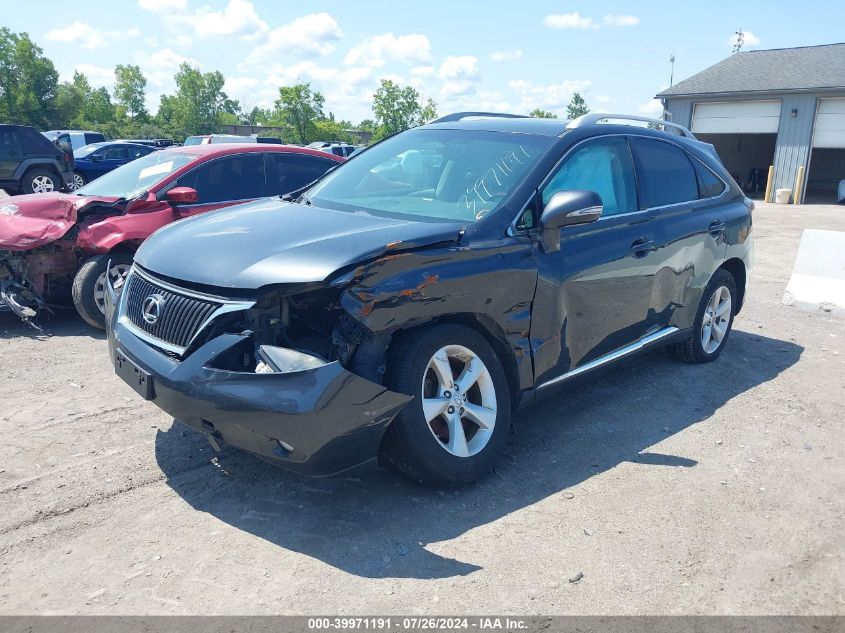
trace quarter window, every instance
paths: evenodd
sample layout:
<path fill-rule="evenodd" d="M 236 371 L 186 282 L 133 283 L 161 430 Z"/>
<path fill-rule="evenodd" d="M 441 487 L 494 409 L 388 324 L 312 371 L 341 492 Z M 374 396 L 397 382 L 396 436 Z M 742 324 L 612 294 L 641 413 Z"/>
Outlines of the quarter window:
<path fill-rule="evenodd" d="M 628 145 L 624 139 L 615 137 L 599 139 L 586 143 L 575 150 L 558 169 L 542 190 L 543 205 L 547 204 L 553 195 L 561 191 L 574 190 L 588 190 L 596 192 L 602 199 L 604 217 L 637 211 L 636 186 L 633 166 Z"/>
<path fill-rule="evenodd" d="M 722 194 L 725 188 L 723 181 L 718 178 L 710 169 L 696 160 L 691 161 L 695 169 L 698 183 L 699 194 L 699 198 L 703 199 L 716 197 Z"/>
<path fill-rule="evenodd" d="M 681 149 L 670 143 L 651 139 L 631 138 L 631 145 L 637 170 L 640 198 L 640 208 L 644 209 L 693 201 L 699 199 L 699 192 L 696 174 L 688 157 Z"/>

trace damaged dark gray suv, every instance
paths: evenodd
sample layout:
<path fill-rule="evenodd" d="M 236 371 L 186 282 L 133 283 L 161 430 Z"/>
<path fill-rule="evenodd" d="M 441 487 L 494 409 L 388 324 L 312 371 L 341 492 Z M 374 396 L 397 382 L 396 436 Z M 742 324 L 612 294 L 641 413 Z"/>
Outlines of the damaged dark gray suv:
<path fill-rule="evenodd" d="M 268 199 L 181 221 L 161 229 L 141 246 L 122 289 L 108 291 L 109 349 L 117 373 L 142 396 L 209 438 L 215 448 L 223 441 L 306 475 L 330 475 L 377 463 L 391 464 L 417 481 L 457 485 L 477 479 L 492 467 L 508 440 L 511 412 L 575 377 L 641 350 L 668 345 L 681 360 L 698 363 L 715 360 L 724 349 L 734 317 L 742 306 L 752 262 L 752 207 L 709 146 L 700 142 L 685 128 L 658 121 L 648 128 L 636 117 L 591 114 L 571 122 L 463 112 L 384 140 L 340 166 L 294 200 Z"/>

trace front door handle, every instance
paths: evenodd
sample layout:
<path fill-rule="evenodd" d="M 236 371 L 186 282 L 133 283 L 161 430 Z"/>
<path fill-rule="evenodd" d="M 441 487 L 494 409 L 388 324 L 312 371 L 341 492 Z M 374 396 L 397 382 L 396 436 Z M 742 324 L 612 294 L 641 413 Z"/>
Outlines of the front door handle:
<path fill-rule="evenodd" d="M 717 237 L 724 232 L 726 228 L 726 224 L 720 220 L 713 220 L 708 227 L 708 231 L 713 237 Z"/>
<path fill-rule="evenodd" d="M 656 250 L 656 248 L 653 241 L 644 237 L 640 237 L 632 243 L 630 251 L 633 256 L 639 258 L 646 256 L 650 252 Z"/>

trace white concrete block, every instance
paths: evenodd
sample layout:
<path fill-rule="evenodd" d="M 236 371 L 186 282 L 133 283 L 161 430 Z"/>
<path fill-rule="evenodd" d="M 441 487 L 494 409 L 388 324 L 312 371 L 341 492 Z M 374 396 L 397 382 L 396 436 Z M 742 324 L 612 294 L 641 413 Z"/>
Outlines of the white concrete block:
<path fill-rule="evenodd" d="M 783 303 L 795 306 L 808 311 L 829 313 L 845 318 L 845 232 L 814 229 L 808 229 L 803 231 L 792 274 L 783 298 Z"/>

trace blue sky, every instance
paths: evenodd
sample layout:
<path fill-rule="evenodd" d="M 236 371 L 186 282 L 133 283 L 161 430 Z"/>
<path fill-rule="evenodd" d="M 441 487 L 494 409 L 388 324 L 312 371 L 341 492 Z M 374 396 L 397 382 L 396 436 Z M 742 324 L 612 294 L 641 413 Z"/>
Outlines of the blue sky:
<path fill-rule="evenodd" d="M 86 73 L 93 84 L 111 88 L 115 63 L 138 63 L 148 79 L 148 100 L 154 112 L 161 94 L 174 90 L 172 76 L 181 60 L 197 65 L 204 71 L 221 70 L 227 78 L 227 93 L 247 107 L 272 104 L 279 85 L 307 80 L 327 97 L 327 108 L 341 118 L 357 121 L 371 116 L 371 96 L 381 77 L 412 85 L 438 102 L 440 114 L 457 110 L 501 110 L 524 112 L 538 106 L 561 114 L 574 91 L 581 92 L 596 111 L 654 114 L 660 111 L 651 97 L 669 83 L 669 55 L 676 54 L 675 81 L 683 79 L 730 55 L 732 34 L 741 27 L 746 33 L 746 50 L 834 43 L 845 39 L 845 4 L 822 1 L 743 3 L 714 0 L 705 3 L 623 2 L 560 2 L 545 0 L 471 2 L 432 0 L 422 2 L 329 0 L 276 1 L 266 0 L 158 0 L 68 1 L 40 0 L 36 15 L 25 2 L 7 2 L 0 24 L 31 35 L 54 62 L 63 79 L 77 69 Z"/>

